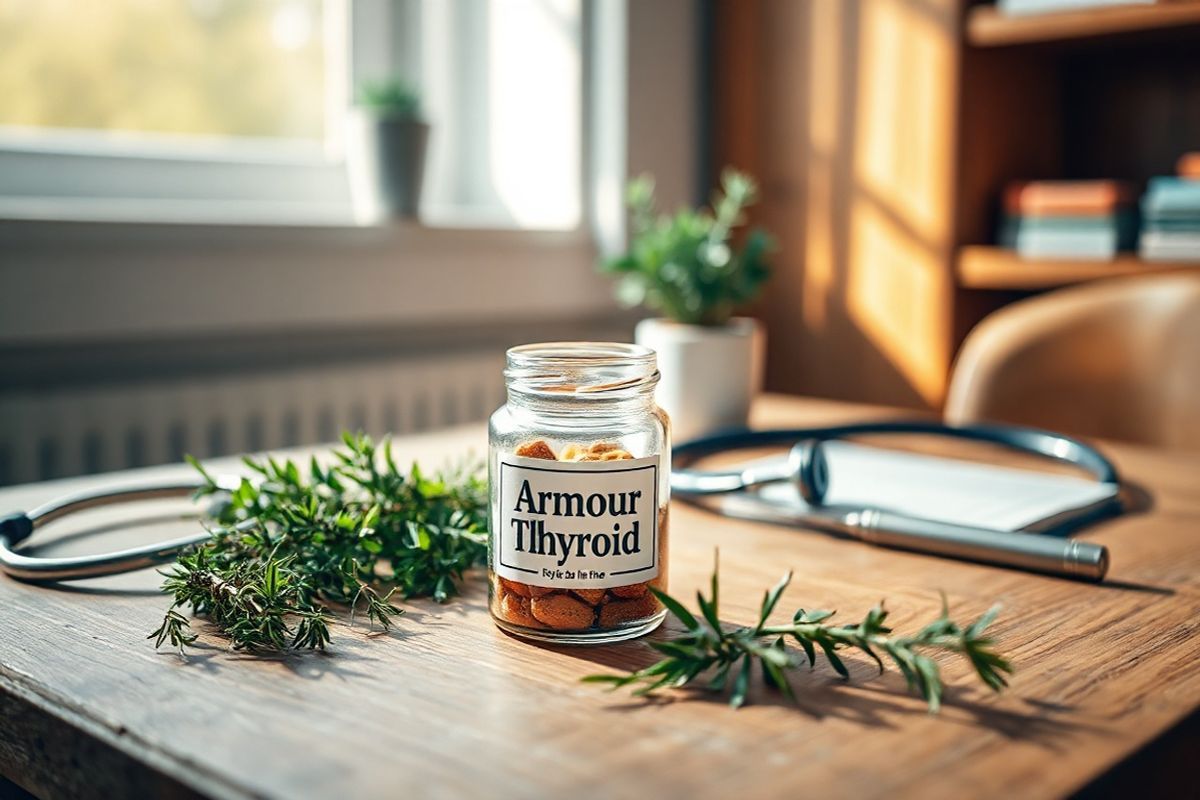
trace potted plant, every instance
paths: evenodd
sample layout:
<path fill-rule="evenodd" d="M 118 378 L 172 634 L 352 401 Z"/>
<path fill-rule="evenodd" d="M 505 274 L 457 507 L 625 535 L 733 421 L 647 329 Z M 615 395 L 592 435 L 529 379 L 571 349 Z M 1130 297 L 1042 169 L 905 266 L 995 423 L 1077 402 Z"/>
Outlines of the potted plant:
<path fill-rule="evenodd" d="M 413 87 L 398 78 L 364 84 L 359 90 L 355 108 L 351 109 L 346 125 L 347 165 L 356 219 L 362 224 L 372 224 L 396 218 L 417 218 L 419 206 L 429 126 L 422 118 L 419 95 Z"/>
<path fill-rule="evenodd" d="M 749 231 L 740 247 L 731 239 L 735 230 L 744 224 L 743 210 L 756 200 L 756 184 L 748 175 L 727 169 L 711 209 L 684 209 L 673 215 L 659 215 L 654 204 L 654 182 L 646 176 L 630 182 L 626 199 L 632 213 L 632 236 L 628 253 L 605 262 L 602 269 L 618 276 L 617 298 L 623 305 L 642 305 L 664 316 L 642 320 L 636 327 L 636 341 L 657 351 L 661 376 L 657 401 L 671 416 L 674 435 L 683 440 L 722 428 L 746 425 L 751 401 L 761 388 L 766 334 L 755 319 L 733 316 L 735 309 L 756 297 L 770 272 L 764 258 L 772 242 L 762 230 Z"/>

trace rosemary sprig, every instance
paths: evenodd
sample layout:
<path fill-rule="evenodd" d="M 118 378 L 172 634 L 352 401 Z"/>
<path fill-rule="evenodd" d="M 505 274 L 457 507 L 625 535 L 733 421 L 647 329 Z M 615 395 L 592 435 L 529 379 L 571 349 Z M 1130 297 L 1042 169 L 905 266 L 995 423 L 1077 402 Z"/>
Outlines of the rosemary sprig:
<path fill-rule="evenodd" d="M 387 630 L 401 610 L 390 602 L 392 597 L 431 596 L 441 603 L 454 595 L 463 572 L 484 560 L 486 553 L 486 482 L 473 469 L 427 478 L 415 464 L 406 474 L 396 466 L 388 440 L 377 446 L 368 436 L 343 434 L 344 447 L 334 452 L 335 464 L 325 469 L 313 458 L 307 478 L 293 461 L 244 459 L 256 479 L 244 479 L 233 493 L 226 493 L 196 460 L 188 459 L 206 480 L 198 496 L 216 496 L 222 503 L 213 514 L 211 539 L 184 554 L 166 575 L 163 590 L 174 598 L 161 626 L 151 636 L 159 647 L 166 642 L 182 650 L 196 639 L 180 609 L 186 607 L 210 619 L 236 648 L 256 650 L 323 649 L 330 640 L 328 604 L 349 605 L 352 617 L 363 606 L 371 622 Z"/>
<path fill-rule="evenodd" d="M 725 631 L 718 615 L 719 588 L 718 569 L 715 565 L 711 580 L 711 597 L 697 593 L 698 617 L 671 596 L 652 589 L 660 601 L 688 630 L 682 637 L 649 645 L 666 656 L 652 666 L 624 675 L 588 675 L 583 681 L 608 684 L 614 689 L 635 684 L 634 695 L 643 696 L 665 687 L 681 687 L 709 674 L 706 689 L 725 692 L 733 680 L 728 703 L 736 709 L 745 703 L 755 665 L 759 665 L 765 683 L 795 701 L 795 693 L 787 677 L 787 670 L 800 667 L 805 659 L 810 668 L 815 665 L 818 648 L 838 674 L 848 681 L 850 674 L 837 651 L 855 648 L 870 657 L 882 672 L 885 667 L 881 653 L 897 666 L 911 688 L 924 698 L 931 712 L 938 712 L 944 689 L 938 665 L 926 652 L 939 650 L 959 654 L 968 660 L 983 683 L 996 692 L 1007 686 L 1006 675 L 1014 671 L 1010 663 L 993 649 L 993 640 L 983 634 L 1000 610 L 995 606 L 965 628 L 950 619 L 944 597 L 941 616 L 910 636 L 895 636 L 885 624 L 888 613 L 881 604 L 871 609 L 858 625 L 824 625 L 834 612 L 797 610 L 788 624 L 772 625 L 767 621 L 793 577 L 791 571 L 765 593 L 756 625 Z M 804 659 L 786 646 L 793 639 L 803 652 Z"/>

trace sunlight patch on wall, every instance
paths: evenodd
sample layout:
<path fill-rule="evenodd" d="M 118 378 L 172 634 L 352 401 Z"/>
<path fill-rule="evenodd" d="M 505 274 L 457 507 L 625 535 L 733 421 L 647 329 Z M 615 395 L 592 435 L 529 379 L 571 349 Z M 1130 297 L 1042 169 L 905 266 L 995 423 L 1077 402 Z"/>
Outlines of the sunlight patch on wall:
<path fill-rule="evenodd" d="M 839 116 L 842 111 L 840 77 L 842 3 L 810 3 L 811 12 L 808 43 L 811 104 L 808 125 L 808 136 L 811 148 L 806 177 L 807 185 L 805 235 L 805 260 L 803 274 L 802 313 L 805 325 L 809 330 L 820 331 L 827 323 L 829 298 L 834 282 L 835 237 L 833 213 L 834 199 L 834 165 L 838 162 Z"/>
<path fill-rule="evenodd" d="M 857 122 L 854 165 L 856 178 L 918 235 L 931 243 L 943 241 L 949 234 L 951 219 L 951 173 L 954 121 L 953 81 L 945 79 L 956 67 L 951 29 L 930 16 L 929 11 L 908 0 L 867 0 L 861 4 Z"/>
<path fill-rule="evenodd" d="M 804 247 L 805 257 L 803 276 L 802 311 L 805 327 L 812 331 L 820 331 L 826 326 L 828 302 L 834 279 L 834 234 L 832 213 L 833 203 L 833 171 L 830 159 L 814 156 L 810 160 L 807 175 L 807 193 Z"/>
<path fill-rule="evenodd" d="M 944 296 L 951 288 L 943 259 L 937 250 L 913 237 L 866 198 L 859 197 L 852 206 L 846 297 L 848 312 L 855 323 L 921 397 L 935 407 L 941 402 L 949 356 L 949 305 Z"/>
<path fill-rule="evenodd" d="M 809 104 L 809 137 L 813 148 L 829 154 L 836 150 L 838 143 L 842 91 L 841 82 L 842 3 L 817 2 L 809 5 L 811 9 L 808 43 L 811 102 Z"/>

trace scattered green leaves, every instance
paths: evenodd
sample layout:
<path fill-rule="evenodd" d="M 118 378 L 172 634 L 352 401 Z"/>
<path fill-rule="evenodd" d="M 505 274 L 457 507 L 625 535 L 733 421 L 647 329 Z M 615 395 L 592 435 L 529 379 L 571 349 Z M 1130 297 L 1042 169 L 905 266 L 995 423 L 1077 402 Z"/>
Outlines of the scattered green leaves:
<path fill-rule="evenodd" d="M 632 241 L 628 253 L 603 263 L 602 271 L 618 275 L 617 299 L 626 306 L 642 305 L 676 321 L 689 324 L 721 325 L 727 322 L 737 306 L 755 299 L 770 271 L 764 259 L 772 244 L 763 231 L 751 230 L 740 249 L 732 242 L 734 230 L 744 223 L 743 209 L 757 201 L 756 183 L 746 175 L 728 168 L 722 175 L 722 191 L 714 198 L 712 210 L 681 209 L 674 215 L 658 215 L 655 204 L 653 180 L 645 175 L 629 183 L 626 200 L 632 212 Z"/>
<path fill-rule="evenodd" d="M 352 618 L 363 607 L 371 623 L 386 631 L 399 611 L 391 597 L 429 596 L 442 603 L 455 594 L 464 571 L 484 561 L 487 543 L 486 482 L 475 468 L 429 477 L 415 465 L 406 473 L 397 468 L 388 440 L 377 446 L 368 436 L 343 435 L 344 447 L 334 451 L 334 466 L 324 467 L 313 458 L 306 477 L 293 461 L 244 459 L 254 479 L 246 478 L 229 493 L 193 459 L 188 459 L 206 480 L 198 495 L 214 497 L 221 504 L 214 514 L 211 539 L 184 554 L 175 567 L 165 573 L 164 591 L 173 596 L 174 603 L 152 638 L 182 650 L 194 641 L 186 618 L 176 610 L 185 607 L 209 618 L 236 648 L 256 650 L 321 649 L 330 641 L 328 603 L 350 606 Z"/>
<path fill-rule="evenodd" d="M 818 647 L 838 674 L 848 680 L 851 674 L 837 652 L 847 649 L 859 650 L 873 660 L 881 672 L 886 668 L 881 653 L 896 665 L 908 683 L 927 703 L 931 712 L 939 711 L 943 690 L 939 667 L 927 653 L 937 651 L 956 653 L 967 659 L 985 685 L 997 692 L 1007 685 L 1006 675 L 1013 673 L 1010 663 L 993 649 L 993 640 L 983 634 L 998 613 L 995 607 L 965 628 L 950 620 L 944 599 L 940 617 L 910 636 L 895 636 L 885 624 L 888 613 L 881 604 L 871 609 L 859 624 L 831 625 L 824 623 L 834 612 L 796 610 L 789 624 L 771 625 L 767 621 L 792 579 L 790 571 L 776 586 L 764 593 L 757 624 L 726 631 L 719 621 L 718 596 L 718 569 L 714 567 L 710 597 L 697 593 L 700 619 L 675 599 L 656 590 L 651 590 L 687 630 L 682 637 L 649 645 L 666 656 L 653 665 L 625 675 L 587 675 L 583 680 L 618 687 L 635 686 L 634 695 L 643 696 L 662 688 L 684 686 L 711 672 L 706 688 L 712 691 L 729 691 L 729 704 L 736 709 L 746 703 L 754 664 L 758 662 L 766 685 L 796 699 L 786 672 L 807 663 L 810 668 L 815 665 Z M 793 639 L 805 656 L 786 647 Z M 730 691 L 730 674 L 737 671 Z"/>

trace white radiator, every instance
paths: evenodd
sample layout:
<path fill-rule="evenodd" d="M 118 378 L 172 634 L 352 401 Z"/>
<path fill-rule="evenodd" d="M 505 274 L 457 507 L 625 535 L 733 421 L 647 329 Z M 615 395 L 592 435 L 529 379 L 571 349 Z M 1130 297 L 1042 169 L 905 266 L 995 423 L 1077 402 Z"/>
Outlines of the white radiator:
<path fill-rule="evenodd" d="M 503 401 L 503 349 L 455 354 L 442 358 L 381 360 L 260 373 L 132 383 L 113 387 L 77 388 L 0 395 L 0 485 L 19 483 L 177 461 L 186 453 L 202 458 L 234 453 L 334 441 L 343 429 L 360 430 L 377 436 L 387 432 L 404 433 L 484 419 Z"/>

